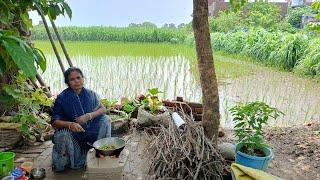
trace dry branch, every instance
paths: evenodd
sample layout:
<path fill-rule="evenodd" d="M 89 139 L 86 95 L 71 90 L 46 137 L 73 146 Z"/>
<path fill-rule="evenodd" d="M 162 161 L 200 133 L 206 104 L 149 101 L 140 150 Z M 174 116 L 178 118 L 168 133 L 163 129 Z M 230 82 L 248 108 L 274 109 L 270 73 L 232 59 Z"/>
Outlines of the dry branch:
<path fill-rule="evenodd" d="M 150 130 L 147 134 L 151 140 L 148 152 L 150 156 L 151 164 L 149 174 L 158 179 L 222 179 L 224 165 L 224 161 L 218 151 L 209 139 L 205 136 L 203 127 L 198 123 L 193 122 L 188 115 L 183 114 L 184 119 L 187 123 L 184 130 L 179 129 L 171 122 L 168 128 L 163 127 L 163 126 L 157 129 L 156 133 L 150 135 Z"/>

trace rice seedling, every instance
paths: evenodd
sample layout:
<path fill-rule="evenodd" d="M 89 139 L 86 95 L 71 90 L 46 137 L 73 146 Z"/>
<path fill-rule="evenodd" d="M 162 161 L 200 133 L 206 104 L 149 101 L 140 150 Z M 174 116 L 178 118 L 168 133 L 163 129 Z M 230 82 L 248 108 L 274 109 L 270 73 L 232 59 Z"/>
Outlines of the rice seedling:
<path fill-rule="evenodd" d="M 84 72 L 86 80 L 86 86 L 100 94 L 102 98 L 115 99 L 119 99 L 124 96 L 133 97 L 151 87 L 157 87 L 164 91 L 161 98 L 170 99 L 174 99 L 178 96 L 182 96 L 189 101 L 201 102 L 201 90 L 197 75 L 192 70 L 192 62 L 196 63 L 195 56 L 189 46 L 166 44 L 149 44 L 145 51 L 134 52 L 135 50 L 146 47 L 138 43 L 129 44 L 92 42 L 68 42 L 67 45 L 72 53 L 71 57 L 75 65 L 80 67 Z M 273 125 L 282 126 L 301 123 L 308 120 L 320 118 L 320 111 L 319 107 L 320 101 L 320 87 L 316 84 L 311 79 L 299 77 L 291 73 L 285 72 L 280 72 L 273 69 L 257 65 L 244 61 L 238 61 L 232 58 L 227 58 L 215 53 L 215 63 L 219 84 L 219 90 L 221 119 L 221 124 L 228 127 L 232 126 L 232 122 L 228 121 L 229 117 L 227 108 L 238 102 L 244 102 L 260 100 L 264 100 L 269 104 L 278 108 L 286 114 L 275 122 L 269 122 Z M 55 59 L 52 53 L 46 52 L 47 60 L 48 58 L 47 70 L 44 74 L 44 78 L 49 84 L 53 92 L 58 93 L 66 87 L 63 81 L 63 77 Z M 78 49 L 83 44 L 88 50 L 80 52 L 71 48 Z M 49 46 L 48 42 L 35 43 L 42 50 L 42 45 Z M 149 52 L 152 48 L 159 49 L 159 52 Z M 107 48 L 113 49 L 113 51 L 106 50 Z"/>

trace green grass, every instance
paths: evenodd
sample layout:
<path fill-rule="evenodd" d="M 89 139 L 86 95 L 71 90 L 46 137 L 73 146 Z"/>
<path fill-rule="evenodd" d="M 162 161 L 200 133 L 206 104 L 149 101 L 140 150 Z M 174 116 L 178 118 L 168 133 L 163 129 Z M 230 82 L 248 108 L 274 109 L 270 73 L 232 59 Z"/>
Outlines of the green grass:
<path fill-rule="evenodd" d="M 188 34 L 186 29 L 179 29 L 161 28 L 139 27 L 126 27 L 122 28 L 101 26 L 83 27 L 70 26 L 68 27 L 59 27 L 58 30 L 60 35 L 64 40 L 71 41 L 104 41 L 110 42 L 114 41 L 127 42 L 158 42 L 183 43 Z M 44 26 L 35 26 L 32 31 L 32 36 L 34 40 L 49 40 Z M 52 28 L 50 32 L 53 32 Z"/>
<path fill-rule="evenodd" d="M 235 63 L 241 63 L 241 62 L 246 65 L 252 67 L 247 67 L 247 68 L 243 70 L 246 71 L 246 69 L 250 70 L 249 71 L 253 69 L 253 67 L 257 67 L 258 66 L 262 68 L 267 68 L 276 71 L 291 73 L 281 67 L 274 66 L 271 64 L 266 64 L 251 57 L 241 54 L 231 54 L 224 51 L 216 51 L 213 53 L 217 56 L 222 58 L 222 59 L 235 61 Z"/>

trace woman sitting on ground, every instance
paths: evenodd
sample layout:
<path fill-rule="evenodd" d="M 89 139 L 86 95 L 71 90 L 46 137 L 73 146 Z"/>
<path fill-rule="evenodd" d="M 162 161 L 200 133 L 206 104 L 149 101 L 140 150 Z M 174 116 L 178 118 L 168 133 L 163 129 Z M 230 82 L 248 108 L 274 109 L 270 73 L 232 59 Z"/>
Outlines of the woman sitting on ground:
<path fill-rule="evenodd" d="M 87 153 L 90 148 L 87 143 L 92 143 L 97 140 L 106 137 L 110 137 L 111 133 L 111 127 L 109 118 L 105 115 L 106 109 L 100 102 L 98 95 L 94 92 L 83 87 L 84 83 L 84 77 L 82 72 L 79 68 L 71 67 L 64 74 L 65 82 L 69 87 L 59 94 L 54 104 L 51 123 L 55 131 L 54 135 L 52 140 L 54 144 L 52 154 L 53 171 L 62 171 L 66 168 L 77 169 L 83 168 L 86 163 L 86 157 Z"/>

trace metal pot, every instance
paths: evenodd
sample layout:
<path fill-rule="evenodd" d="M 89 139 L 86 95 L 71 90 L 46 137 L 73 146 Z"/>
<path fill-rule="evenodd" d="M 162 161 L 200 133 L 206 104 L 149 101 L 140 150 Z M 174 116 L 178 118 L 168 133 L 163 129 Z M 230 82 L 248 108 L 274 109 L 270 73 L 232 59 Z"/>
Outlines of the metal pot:
<path fill-rule="evenodd" d="M 113 137 L 109 137 L 107 138 L 103 138 L 96 141 L 91 145 L 92 144 L 88 144 L 91 146 L 100 154 L 101 154 L 104 156 L 119 156 L 119 155 L 124 148 L 125 146 L 125 140 L 121 139 L 123 138 Z M 104 146 L 112 146 L 116 147 L 113 149 L 107 150 L 103 150 L 100 148 Z"/>
<path fill-rule="evenodd" d="M 33 168 L 31 171 L 31 178 L 34 179 L 42 179 L 46 177 L 46 173 L 44 168 Z"/>
<path fill-rule="evenodd" d="M 12 176 L 6 176 L 1 179 L 2 180 L 14 180 L 14 177 Z"/>

